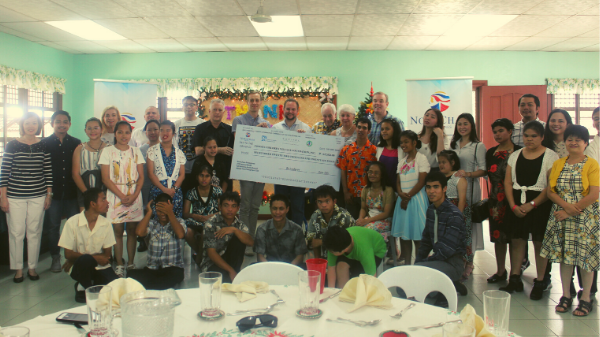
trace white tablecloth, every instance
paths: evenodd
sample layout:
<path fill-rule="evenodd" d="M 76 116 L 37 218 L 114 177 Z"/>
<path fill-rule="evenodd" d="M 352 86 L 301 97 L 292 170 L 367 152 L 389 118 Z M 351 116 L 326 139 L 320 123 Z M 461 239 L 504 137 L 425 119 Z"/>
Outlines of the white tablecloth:
<path fill-rule="evenodd" d="M 274 329 L 254 329 L 255 336 L 281 337 L 330 336 L 379 336 L 381 332 L 388 330 L 399 330 L 408 332 L 411 337 L 441 335 L 441 327 L 427 330 L 408 331 L 408 327 L 442 322 L 459 319 L 459 315 L 442 308 L 420 303 L 405 313 L 403 318 L 399 320 L 389 317 L 413 302 L 397 298 L 392 299 L 393 308 L 386 310 L 370 307 L 363 307 L 352 313 L 346 312 L 352 307 L 352 303 L 340 302 L 338 296 L 319 305 L 324 314 L 320 319 L 302 319 L 294 315 L 300 304 L 297 286 L 271 286 L 286 303 L 277 306 L 270 313 L 278 318 L 278 326 Z M 210 322 L 199 319 L 196 314 L 200 311 L 200 293 L 198 289 L 185 289 L 176 291 L 183 302 L 175 311 L 175 330 L 173 336 L 241 336 L 235 324 L 241 318 L 250 315 L 234 316 L 227 316 L 220 320 Z M 79 307 L 36 318 L 18 325 L 29 327 L 31 331 L 30 337 L 79 337 L 82 335 L 74 326 L 56 322 L 56 317 L 62 312 L 86 313 L 86 306 Z M 243 303 L 239 302 L 233 293 L 223 292 L 221 299 L 221 308 L 225 313 L 237 310 L 261 308 L 276 302 L 276 298 L 272 293 L 261 294 L 255 299 Z M 359 320 L 383 320 L 377 326 L 361 327 L 346 323 L 327 322 L 326 318 L 334 319 L 338 317 Z M 119 337 L 121 337 L 121 318 L 115 318 L 113 325 L 119 332 Z M 323 298 L 337 290 L 325 288 Z"/>

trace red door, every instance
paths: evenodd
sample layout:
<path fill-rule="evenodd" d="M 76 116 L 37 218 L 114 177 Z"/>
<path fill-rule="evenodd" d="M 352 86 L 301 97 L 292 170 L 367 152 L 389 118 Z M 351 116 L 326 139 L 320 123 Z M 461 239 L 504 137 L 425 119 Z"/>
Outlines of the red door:
<path fill-rule="evenodd" d="M 480 138 L 488 149 L 497 145 L 493 137 L 491 125 L 496 119 L 503 118 L 507 118 L 516 123 L 521 119 L 518 108 L 518 101 L 521 96 L 528 93 L 536 95 L 540 100 L 539 116 L 540 120 L 546 121 L 550 110 L 550 105 L 548 102 L 547 85 L 532 85 L 530 86 L 482 86 L 478 88 L 479 106 L 477 120 L 479 121 L 477 130 Z M 487 191 L 485 187 L 485 182 L 482 178 L 481 182 L 483 198 L 487 198 Z"/>
<path fill-rule="evenodd" d="M 507 118 L 511 120 L 515 123 L 521 119 L 518 108 L 518 100 L 522 95 L 530 93 L 536 95 L 540 100 L 539 116 L 540 120 L 546 121 L 549 111 L 548 96 L 546 92 L 547 85 L 533 85 L 529 86 L 482 86 L 479 90 L 480 103 L 478 121 L 480 120 L 478 134 L 488 149 L 497 145 L 494 140 L 491 125 L 496 119 L 503 118 Z"/>

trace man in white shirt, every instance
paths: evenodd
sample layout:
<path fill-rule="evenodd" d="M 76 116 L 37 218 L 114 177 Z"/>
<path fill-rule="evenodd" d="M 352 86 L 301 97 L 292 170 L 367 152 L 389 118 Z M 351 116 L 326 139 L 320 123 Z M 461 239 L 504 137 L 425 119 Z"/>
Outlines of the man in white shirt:
<path fill-rule="evenodd" d="M 136 127 L 132 133 L 130 142 L 129 143 L 130 146 L 139 147 L 149 142 L 148 138 L 145 132 L 145 123 L 151 120 L 156 120 L 160 122 L 160 114 L 158 109 L 154 106 L 150 106 L 145 110 L 144 117 L 145 122 L 143 125 L 141 124 L 137 127 Z"/>
<path fill-rule="evenodd" d="M 291 202 L 291 209 L 287 216 L 291 220 L 295 223 L 301 226 L 304 222 L 305 189 L 304 187 L 295 187 L 283 185 L 274 185 L 275 194 L 282 194 L 289 198 Z M 311 127 L 297 119 L 300 110 L 298 102 L 294 99 L 289 98 L 284 103 L 284 121 L 278 123 L 273 126 L 273 129 L 277 129 L 297 132 L 300 133 L 312 133 Z"/>
<path fill-rule="evenodd" d="M 514 128 L 513 133 L 511 138 L 513 143 L 522 147 L 524 147 L 523 135 L 522 131 L 526 123 L 535 120 L 541 123 L 545 127 L 546 123 L 538 118 L 540 103 L 540 101 L 538 97 L 532 94 L 525 94 L 519 99 L 518 104 L 519 112 L 522 116 L 522 120 L 514 124 Z"/>
<path fill-rule="evenodd" d="M 91 188 L 83 193 L 84 203 L 84 211 L 68 219 L 65 223 L 58 246 L 64 248 L 66 261 L 62 268 L 76 281 L 75 288 L 76 293 L 75 300 L 79 303 L 85 303 L 85 289 L 92 286 L 106 284 L 118 278 L 110 265 L 111 250 L 116 243 L 112 226 L 109 220 L 101 215 L 107 213 L 109 205 L 104 192 L 96 188 Z"/>
<path fill-rule="evenodd" d="M 185 115 L 185 117 L 174 122 L 176 128 L 173 142 L 185 153 L 187 161 L 185 165 L 185 171 L 186 175 L 183 183 L 181 187 L 184 197 L 187 192 L 194 184 L 194 177 L 192 177 L 191 173 L 194 161 L 192 159 L 195 155 L 194 147 L 193 147 L 192 142 L 196 126 L 205 122 L 205 121 L 197 116 L 198 102 L 193 96 L 188 96 L 182 99 L 182 109 Z"/>

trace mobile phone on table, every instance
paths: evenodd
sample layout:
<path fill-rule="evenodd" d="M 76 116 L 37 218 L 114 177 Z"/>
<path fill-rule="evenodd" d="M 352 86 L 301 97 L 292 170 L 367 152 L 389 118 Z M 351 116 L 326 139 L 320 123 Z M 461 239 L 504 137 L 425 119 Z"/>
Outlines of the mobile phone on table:
<path fill-rule="evenodd" d="M 56 319 L 58 322 L 74 324 L 76 323 L 81 325 L 85 325 L 88 324 L 88 315 L 86 314 L 74 313 L 70 313 L 62 312 Z"/>

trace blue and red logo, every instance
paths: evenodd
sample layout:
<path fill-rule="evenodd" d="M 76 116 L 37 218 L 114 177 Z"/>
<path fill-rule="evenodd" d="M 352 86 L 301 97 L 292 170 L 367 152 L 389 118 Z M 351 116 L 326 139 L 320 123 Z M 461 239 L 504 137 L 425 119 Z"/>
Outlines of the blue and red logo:
<path fill-rule="evenodd" d="M 122 115 L 121 116 L 122 120 L 126 121 L 133 126 L 132 127 L 133 129 L 135 122 L 136 124 L 136 118 L 130 113 L 124 112 L 120 114 Z"/>
<path fill-rule="evenodd" d="M 439 111 L 443 112 L 449 108 L 450 102 L 450 96 L 445 93 L 446 92 L 440 91 L 436 92 L 430 96 L 430 104 L 431 108 L 441 110 Z"/>

